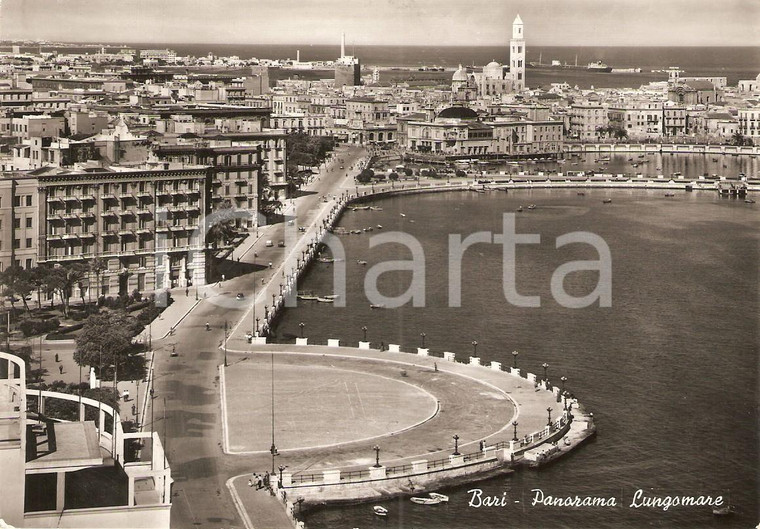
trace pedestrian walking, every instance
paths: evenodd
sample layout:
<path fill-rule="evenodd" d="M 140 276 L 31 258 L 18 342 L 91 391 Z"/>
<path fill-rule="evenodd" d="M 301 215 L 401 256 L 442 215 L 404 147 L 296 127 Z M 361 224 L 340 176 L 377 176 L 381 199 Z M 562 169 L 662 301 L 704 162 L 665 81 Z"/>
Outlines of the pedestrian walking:
<path fill-rule="evenodd" d="M 59 373 L 62 374 L 63 372 L 63 366 L 61 365 L 59 365 Z"/>
<path fill-rule="evenodd" d="M 225 281 L 225 274 L 222 274 L 221 279 L 223 281 Z"/>
<path fill-rule="evenodd" d="M 185 293 L 186 291 L 186 297 L 190 296 L 189 295 L 189 288 L 186 288 Z"/>
<path fill-rule="evenodd" d="M 59 359 L 59 356 L 57 352 L 55 355 L 55 361 L 57 362 L 61 361 Z"/>

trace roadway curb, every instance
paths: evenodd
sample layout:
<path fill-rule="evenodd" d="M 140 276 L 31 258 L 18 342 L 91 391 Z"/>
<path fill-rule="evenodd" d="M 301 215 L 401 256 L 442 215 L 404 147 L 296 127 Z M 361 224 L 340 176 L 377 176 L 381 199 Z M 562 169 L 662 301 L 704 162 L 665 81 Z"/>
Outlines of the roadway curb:
<path fill-rule="evenodd" d="M 245 509 L 234 485 L 233 486 L 233 481 L 239 478 L 243 477 L 248 474 L 242 474 L 240 475 L 231 477 L 225 483 L 230 493 L 238 513 L 246 528 L 247 529 L 255 529 Z"/>
<path fill-rule="evenodd" d="M 181 324 L 182 321 L 200 304 L 203 299 L 198 299 L 185 313 L 179 320 L 170 327 L 170 330 L 165 333 L 160 339 L 164 339 L 173 334 L 173 330 L 176 330 L 176 327 Z"/>

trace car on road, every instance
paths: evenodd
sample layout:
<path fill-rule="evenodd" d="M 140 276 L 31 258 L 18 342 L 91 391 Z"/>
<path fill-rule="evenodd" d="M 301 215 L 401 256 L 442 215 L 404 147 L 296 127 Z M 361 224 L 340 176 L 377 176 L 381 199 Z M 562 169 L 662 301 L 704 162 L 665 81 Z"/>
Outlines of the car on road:
<path fill-rule="evenodd" d="M 273 247 L 274 245 L 272 240 L 267 240 L 265 244 L 266 247 Z"/>
<path fill-rule="evenodd" d="M 240 300 L 244 299 L 244 295 L 243 293 L 239 293 L 236 295 L 236 299 L 239 300 Z"/>
<path fill-rule="evenodd" d="M 298 228 L 299 230 L 299 232 L 305 232 L 306 230 L 306 228 L 302 226 Z"/>
<path fill-rule="evenodd" d="M 282 240 L 281 239 L 278 243 L 278 247 L 285 247 L 285 242 Z"/>

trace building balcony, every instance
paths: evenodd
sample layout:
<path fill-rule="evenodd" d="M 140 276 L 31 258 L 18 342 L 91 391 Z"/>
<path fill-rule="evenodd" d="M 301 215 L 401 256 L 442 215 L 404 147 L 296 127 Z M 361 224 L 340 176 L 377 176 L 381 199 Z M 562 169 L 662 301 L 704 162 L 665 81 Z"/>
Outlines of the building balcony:
<path fill-rule="evenodd" d="M 95 213 L 91 211 L 85 211 L 87 212 L 82 212 L 77 215 L 81 218 L 93 218 L 95 217 Z"/>
<path fill-rule="evenodd" d="M 67 240 L 77 239 L 79 238 L 79 234 L 75 233 L 66 233 L 61 235 L 62 239 Z"/>
<path fill-rule="evenodd" d="M 55 241 L 62 240 L 62 234 L 47 234 L 45 238 L 49 241 Z"/>
<path fill-rule="evenodd" d="M 63 220 L 63 216 L 60 214 L 50 214 L 46 216 L 46 220 L 49 221 L 58 221 Z"/>
<path fill-rule="evenodd" d="M 134 199 L 135 197 L 135 195 L 133 193 L 129 192 L 121 192 L 123 193 L 119 193 L 119 198 L 122 199 Z"/>
<path fill-rule="evenodd" d="M 136 210 L 137 215 L 152 215 L 152 212 L 150 208 L 142 208 Z"/>
<path fill-rule="evenodd" d="M 159 225 L 161 226 L 156 226 L 155 231 L 158 232 L 168 232 L 170 231 L 170 227 L 166 225 Z"/>
<path fill-rule="evenodd" d="M 137 197 L 152 197 L 152 193 L 149 191 L 138 191 L 136 194 Z"/>
<path fill-rule="evenodd" d="M 149 228 L 138 228 L 135 232 L 139 235 L 151 234 L 152 232 L 153 231 Z"/>
<path fill-rule="evenodd" d="M 119 210 L 118 215 L 121 216 L 135 216 L 135 212 L 133 210 L 129 209 L 121 209 L 123 210 Z"/>
<path fill-rule="evenodd" d="M 108 193 L 101 195 L 101 199 L 104 200 L 116 200 L 117 198 L 115 194 L 111 193 Z"/>
<path fill-rule="evenodd" d="M 106 230 L 101 233 L 102 238 L 113 237 L 117 237 L 118 235 L 118 230 Z"/>
<path fill-rule="evenodd" d="M 134 236 L 135 234 L 134 230 L 130 229 L 122 229 L 118 231 L 119 236 Z"/>
<path fill-rule="evenodd" d="M 79 234 L 80 239 L 81 238 L 88 238 L 86 239 L 95 238 L 97 235 L 97 233 L 93 232 L 83 232 Z"/>
<path fill-rule="evenodd" d="M 77 213 L 70 212 L 68 213 L 62 213 L 60 216 L 65 220 L 75 220 L 79 219 L 79 214 Z"/>

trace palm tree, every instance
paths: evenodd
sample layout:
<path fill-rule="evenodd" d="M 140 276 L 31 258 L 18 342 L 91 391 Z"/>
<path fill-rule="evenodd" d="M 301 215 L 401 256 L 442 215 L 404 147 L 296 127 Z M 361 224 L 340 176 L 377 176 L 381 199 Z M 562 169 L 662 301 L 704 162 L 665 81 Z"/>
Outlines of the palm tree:
<path fill-rule="evenodd" d="M 56 264 L 53 268 L 53 288 L 58 291 L 62 301 L 63 307 L 63 313 L 66 317 L 68 314 L 69 300 L 73 292 L 74 287 L 81 282 L 85 275 L 85 265 L 82 263 L 71 263 L 66 265 Z"/>
<path fill-rule="evenodd" d="M 100 277 L 102 272 L 107 269 L 107 264 L 105 260 L 99 257 L 97 257 L 89 261 L 88 265 L 88 269 L 90 273 L 94 273 L 96 278 L 96 298 L 100 298 L 101 281 Z M 91 287 L 88 290 L 91 296 L 92 289 Z"/>

